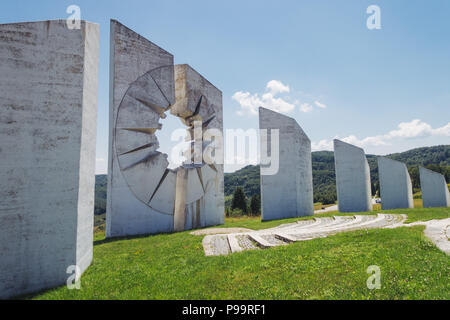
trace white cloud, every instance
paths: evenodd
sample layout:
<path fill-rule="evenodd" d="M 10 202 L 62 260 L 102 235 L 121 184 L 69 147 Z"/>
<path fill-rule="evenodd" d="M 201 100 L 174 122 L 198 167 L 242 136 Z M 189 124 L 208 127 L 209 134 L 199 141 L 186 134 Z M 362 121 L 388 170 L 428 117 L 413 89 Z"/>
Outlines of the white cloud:
<path fill-rule="evenodd" d="M 398 130 L 393 130 L 388 133 L 387 137 L 392 138 L 398 137 L 401 138 L 411 138 L 431 136 L 433 135 L 450 136 L 450 123 L 440 128 L 434 129 L 427 123 L 423 122 L 419 119 L 415 119 L 410 122 L 403 122 L 398 125 Z"/>
<path fill-rule="evenodd" d="M 237 113 L 239 115 L 258 115 L 258 108 L 263 107 L 277 112 L 284 113 L 288 113 L 295 109 L 295 105 L 280 97 L 275 97 L 279 93 L 287 93 L 290 91 L 289 87 L 280 82 L 281 81 L 272 80 L 267 83 L 266 90 L 270 91 L 265 93 L 261 95 L 261 98 L 259 94 L 252 94 L 248 92 L 239 91 L 235 93 L 231 98 L 236 101 L 240 104 L 241 108 Z"/>
<path fill-rule="evenodd" d="M 341 140 L 348 143 L 363 147 L 366 146 L 377 146 L 388 145 L 388 143 L 384 141 L 384 137 L 382 136 L 377 136 L 367 137 L 362 139 L 358 139 L 355 135 L 351 135 L 343 138 L 339 140 Z"/>
<path fill-rule="evenodd" d="M 418 119 L 416 119 L 409 122 L 403 122 L 398 125 L 398 129 L 390 131 L 387 134 L 367 137 L 360 139 L 354 135 L 350 135 L 346 137 L 340 138 L 337 136 L 333 139 L 339 139 L 345 142 L 356 145 L 360 147 L 375 147 L 391 145 L 391 140 L 400 139 L 414 139 L 435 136 L 450 136 L 450 122 L 444 126 L 435 129 L 430 125 Z M 311 146 L 313 151 L 324 150 L 333 150 L 333 141 L 325 139 L 318 142 L 312 142 Z"/>
<path fill-rule="evenodd" d="M 435 129 L 433 129 L 433 135 L 446 136 L 450 136 L 450 123 L 448 123 L 448 124 L 442 127 Z"/>
<path fill-rule="evenodd" d="M 324 139 L 317 142 L 311 142 L 311 145 L 312 151 L 331 150 L 333 150 L 333 141 L 331 140 Z"/>
<path fill-rule="evenodd" d="M 305 112 L 305 113 L 309 112 L 313 110 L 313 106 L 307 103 L 304 103 L 300 105 L 300 111 Z"/>
<path fill-rule="evenodd" d="M 232 97 L 232 99 L 238 102 L 241 106 L 241 110 L 237 111 L 238 115 L 242 115 L 246 114 L 253 115 L 258 115 L 258 107 L 263 104 L 262 103 L 257 94 L 252 95 L 248 92 L 244 92 L 240 91 L 235 93 Z"/>
<path fill-rule="evenodd" d="M 267 83 L 266 88 L 274 95 L 276 95 L 278 93 L 289 93 L 290 91 L 290 90 L 289 86 L 285 85 L 280 81 L 276 80 L 272 80 Z"/>
<path fill-rule="evenodd" d="M 318 101 L 314 101 L 314 104 L 318 107 L 324 109 L 328 107 L 324 104 L 322 103 L 321 103 Z"/>
<path fill-rule="evenodd" d="M 297 100 L 293 102 L 288 96 L 280 96 L 283 94 L 290 93 L 290 87 L 277 80 L 272 80 L 267 83 L 264 94 L 257 94 L 259 93 L 251 94 L 250 92 L 242 91 L 235 92 L 232 99 L 238 102 L 242 108 L 236 113 L 241 116 L 246 115 L 254 116 L 258 115 L 258 108 L 263 107 L 281 113 L 288 113 L 294 110 L 297 105 L 301 112 L 309 112 L 313 111 L 314 107 L 322 108 L 326 108 L 326 105 L 316 101 L 312 103 L 301 102 Z"/>

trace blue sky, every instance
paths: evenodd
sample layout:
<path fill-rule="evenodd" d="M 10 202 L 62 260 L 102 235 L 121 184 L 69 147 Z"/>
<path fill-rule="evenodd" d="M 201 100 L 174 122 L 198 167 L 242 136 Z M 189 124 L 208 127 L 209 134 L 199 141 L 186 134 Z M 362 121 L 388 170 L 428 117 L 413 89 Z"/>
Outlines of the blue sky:
<path fill-rule="evenodd" d="M 175 55 L 175 63 L 188 63 L 223 91 L 224 128 L 258 128 L 258 116 L 251 113 L 259 105 L 274 108 L 296 119 L 313 142 L 313 150 L 330 149 L 330 142 L 337 137 L 364 147 L 367 153 L 384 154 L 403 151 L 416 147 L 450 143 L 450 0 L 423 1 L 401 0 L 392 1 L 366 0 L 326 1 L 321 0 L 287 1 L 154 1 L 144 0 L 115 1 L 111 0 L 81 1 L 48 0 L 34 1 L 1 1 L 0 23 L 67 18 L 66 8 L 73 4 L 80 6 L 82 19 L 100 24 L 101 38 L 97 148 L 97 173 L 104 173 L 107 165 L 108 140 L 109 84 L 109 19 L 114 18 Z M 381 10 L 381 30 L 370 30 L 365 26 L 368 15 L 365 11 L 369 5 L 378 5 Z M 162 124 L 171 129 L 177 123 L 172 119 Z"/>

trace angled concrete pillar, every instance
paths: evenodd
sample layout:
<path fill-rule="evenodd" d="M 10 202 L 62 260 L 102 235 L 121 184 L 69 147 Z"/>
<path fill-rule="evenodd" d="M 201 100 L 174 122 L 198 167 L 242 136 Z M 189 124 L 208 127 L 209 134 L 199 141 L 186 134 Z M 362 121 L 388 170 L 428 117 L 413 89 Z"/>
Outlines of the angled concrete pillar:
<path fill-rule="evenodd" d="M 409 208 L 413 208 L 413 198 L 411 181 L 407 167 L 404 163 L 383 157 L 378 157 L 378 166 L 380 186 L 380 190 L 383 210 Z"/>
<path fill-rule="evenodd" d="M 92 261 L 97 101 L 99 41 L 99 25 L 81 21 L 81 29 L 68 30 L 65 20 L 0 25 L 0 239 L 0 298 L 7 298 L 65 284 L 69 276 L 66 272 L 71 265 L 82 273 Z"/>
<path fill-rule="evenodd" d="M 424 208 L 433 207 L 450 207 L 450 196 L 445 177 L 441 174 L 419 166 L 420 180 L 422 194 L 423 206 Z"/>
<path fill-rule="evenodd" d="M 173 170 L 169 169 L 168 155 L 159 152 L 158 131 L 164 124 L 164 119 L 168 116 L 178 116 L 186 126 L 187 133 L 192 129 L 193 121 L 200 122 L 200 134 L 209 129 L 223 130 L 222 109 L 222 93 L 192 68 L 187 65 L 173 65 L 173 55 L 116 21 L 111 20 L 110 94 L 110 134 L 106 234 L 109 237 L 179 231 L 224 223 L 223 158 L 216 164 L 208 165 L 202 162 L 192 166 L 183 166 Z M 212 168 L 213 174 L 207 174 L 206 168 Z"/>
<path fill-rule="evenodd" d="M 370 173 L 370 169 L 363 149 L 336 139 L 335 138 L 334 143 L 335 171 L 336 175 L 336 183 L 339 212 L 360 212 L 372 210 L 371 190 Z"/>
<path fill-rule="evenodd" d="M 259 123 L 260 129 L 279 129 L 279 165 L 278 170 L 275 174 L 265 175 L 261 168 L 261 197 L 262 221 L 314 215 L 313 202 L 312 167 L 311 154 L 311 144 L 308 137 L 294 119 L 273 111 L 260 107 L 259 110 Z M 270 143 L 271 139 L 266 140 L 261 138 L 261 146 L 265 143 Z M 260 157 L 266 157 L 262 153 Z"/>

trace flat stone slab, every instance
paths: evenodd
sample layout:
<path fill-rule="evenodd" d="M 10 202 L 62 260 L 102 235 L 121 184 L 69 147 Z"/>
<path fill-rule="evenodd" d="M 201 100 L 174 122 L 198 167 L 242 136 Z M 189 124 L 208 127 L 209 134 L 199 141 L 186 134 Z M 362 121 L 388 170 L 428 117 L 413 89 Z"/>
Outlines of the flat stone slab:
<path fill-rule="evenodd" d="M 403 214 L 378 214 L 375 215 L 337 216 L 333 217 L 315 218 L 312 220 L 305 220 L 278 226 L 273 228 L 255 231 L 242 228 L 220 228 L 201 230 L 190 233 L 199 235 L 203 232 L 211 232 L 203 241 L 205 255 L 223 255 L 248 250 L 265 249 L 282 245 L 287 245 L 294 242 L 321 238 L 343 232 L 380 228 L 387 228 L 410 227 L 418 225 L 425 225 L 425 234 L 438 248 L 448 254 L 450 254 L 450 243 L 449 239 L 450 231 L 450 218 L 441 220 L 435 220 L 405 224 L 407 216 Z M 217 242 L 220 244 L 217 248 L 213 248 Z M 215 231 L 220 231 L 222 234 L 214 234 Z M 226 234 L 227 229 L 233 231 Z"/>
<path fill-rule="evenodd" d="M 206 229 L 198 230 L 190 232 L 191 235 L 199 236 L 202 235 L 206 235 L 225 234 L 229 234 L 238 233 L 249 232 L 253 231 L 253 230 L 245 228 L 209 228 L 211 229 Z"/>
<path fill-rule="evenodd" d="M 259 234 L 254 233 L 250 233 L 249 236 L 251 239 L 257 243 L 259 247 L 264 248 L 268 248 L 278 246 L 277 244 L 270 242 L 262 236 L 257 235 Z"/>
<path fill-rule="evenodd" d="M 230 248 L 230 250 L 232 253 L 237 252 L 239 252 L 246 249 L 245 246 L 239 244 L 240 240 L 240 239 L 232 234 L 229 234 L 227 237 Z"/>
<path fill-rule="evenodd" d="M 215 236 L 212 235 L 208 235 L 203 239 L 202 243 L 204 248 L 205 256 L 220 255 L 227 255 L 230 251 L 230 247 L 228 242 L 227 235 Z"/>
<path fill-rule="evenodd" d="M 425 229 L 424 233 L 426 237 L 430 239 L 440 250 L 444 252 L 448 255 L 450 255 L 450 218 L 445 219 L 437 220 L 432 220 L 424 222 L 416 222 L 404 226 L 409 226 L 424 225 Z"/>

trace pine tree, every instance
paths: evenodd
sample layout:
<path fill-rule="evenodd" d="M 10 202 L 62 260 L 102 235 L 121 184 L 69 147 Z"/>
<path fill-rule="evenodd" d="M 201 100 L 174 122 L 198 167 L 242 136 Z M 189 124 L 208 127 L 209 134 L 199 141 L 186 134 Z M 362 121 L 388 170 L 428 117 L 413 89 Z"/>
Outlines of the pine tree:
<path fill-rule="evenodd" d="M 234 192 L 232 202 L 232 207 L 231 205 L 232 210 L 237 209 L 243 210 L 241 211 L 245 213 L 247 212 L 247 207 L 246 198 L 243 189 L 240 187 L 236 187 L 235 191 Z"/>
<path fill-rule="evenodd" d="M 256 215 L 260 214 L 261 202 L 260 195 L 256 194 L 254 194 L 251 198 L 250 204 L 250 208 L 252 215 Z"/>

